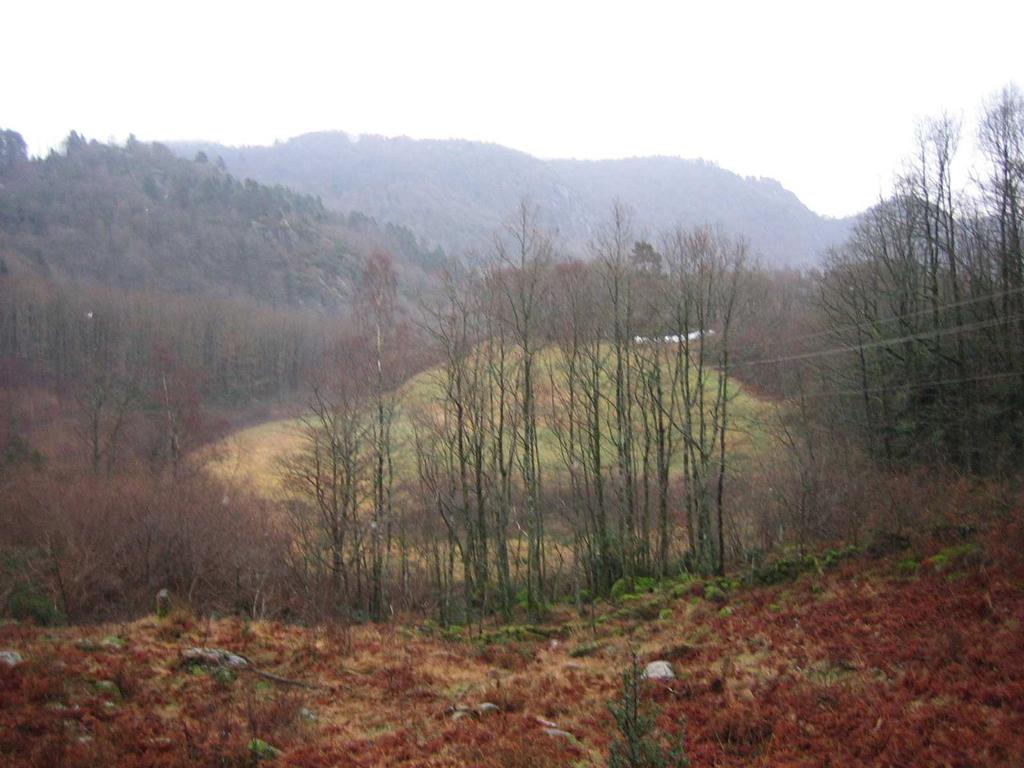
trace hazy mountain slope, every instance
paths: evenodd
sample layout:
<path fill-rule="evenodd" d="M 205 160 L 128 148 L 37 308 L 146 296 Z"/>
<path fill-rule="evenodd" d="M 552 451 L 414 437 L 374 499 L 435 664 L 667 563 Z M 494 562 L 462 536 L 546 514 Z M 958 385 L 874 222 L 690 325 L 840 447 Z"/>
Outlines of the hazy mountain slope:
<path fill-rule="evenodd" d="M 843 239 L 850 223 L 817 216 L 775 181 L 744 178 L 706 162 L 660 157 L 605 161 L 543 160 L 497 145 L 465 141 L 419 140 L 373 136 L 352 138 L 341 132 L 307 134 L 269 147 L 229 147 L 214 144 L 188 143 L 173 145 L 180 154 L 191 157 L 198 149 L 222 158 L 233 173 L 266 182 L 282 183 L 320 196 L 328 207 L 363 210 L 380 219 L 404 225 L 453 253 L 486 246 L 494 230 L 524 195 L 537 205 L 566 246 L 581 248 L 606 216 L 612 200 L 619 199 L 635 209 L 640 228 L 661 229 L 677 224 L 719 224 L 733 234 L 747 236 L 756 251 L 775 264 L 805 264 L 813 262 L 823 247 Z"/>
<path fill-rule="evenodd" d="M 65 150 L 38 161 L 22 158 L 0 173 L 0 257 L 46 276 L 63 276 L 123 288 L 219 297 L 242 297 L 273 305 L 334 309 L 349 302 L 364 252 L 378 242 L 396 254 L 406 279 L 414 280 L 443 256 L 421 250 L 409 231 L 380 226 L 358 213 L 346 216 L 327 210 L 317 198 L 247 180 L 243 183 L 213 163 L 180 159 L 162 145 L 129 141 L 126 147 L 88 142 L 73 133 Z"/>
<path fill-rule="evenodd" d="M 556 160 L 549 163 L 570 188 L 575 190 L 586 209 L 596 215 L 605 210 L 618 198 L 633 208 L 638 226 L 653 232 L 681 223 L 688 225 L 708 223 L 721 226 L 730 233 L 743 236 L 771 263 L 789 265 L 813 264 L 822 250 L 843 240 L 849 231 L 850 220 L 836 220 L 818 216 L 775 180 L 745 178 L 706 162 L 667 157 L 648 157 L 605 161 Z"/>
<path fill-rule="evenodd" d="M 526 154 L 495 145 L 464 141 L 419 141 L 406 138 L 361 137 L 355 142 L 342 132 L 308 134 L 274 146 L 236 148 L 200 143 L 171 145 L 184 156 L 191 156 L 201 149 L 211 157 L 221 157 L 233 173 L 270 183 L 280 183 L 321 197 L 327 206 L 341 210 L 361 210 L 379 219 L 403 225 L 454 254 L 485 244 L 525 193 L 540 205 L 549 225 L 560 230 L 580 228 L 583 209 L 549 165 Z"/>

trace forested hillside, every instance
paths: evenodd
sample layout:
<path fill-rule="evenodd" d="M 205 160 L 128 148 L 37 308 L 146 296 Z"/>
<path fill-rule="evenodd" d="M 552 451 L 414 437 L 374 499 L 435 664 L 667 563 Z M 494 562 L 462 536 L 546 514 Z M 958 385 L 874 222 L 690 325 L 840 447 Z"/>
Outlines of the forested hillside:
<path fill-rule="evenodd" d="M 233 173 L 319 195 L 329 208 L 364 210 L 379 219 L 405 225 L 453 253 L 481 247 L 523 196 L 542 210 L 545 226 L 556 233 L 565 247 L 576 251 L 586 247 L 613 202 L 618 201 L 636 210 L 638 226 L 655 231 L 679 224 L 720 226 L 730 233 L 748 238 L 755 252 L 774 265 L 795 266 L 815 263 L 824 249 L 843 240 L 852 222 L 819 217 L 776 181 L 741 177 L 706 161 L 661 157 L 601 161 L 543 160 L 497 145 L 466 141 L 419 140 L 373 136 L 351 137 L 341 131 L 307 134 L 272 146 L 234 147 L 199 142 L 170 145 L 181 155 L 191 157 L 197 150 L 222 159 Z"/>
<path fill-rule="evenodd" d="M 666 157 L 646 157 L 603 161 L 553 160 L 548 164 L 577 194 L 585 210 L 590 211 L 590 226 L 617 198 L 639 212 L 636 223 L 640 228 L 655 232 L 678 223 L 694 225 L 705 224 L 722 227 L 731 234 L 749 239 L 754 256 L 762 255 L 772 267 L 798 267 L 820 264 L 822 253 L 846 239 L 852 219 L 838 220 L 820 216 L 809 209 L 791 192 L 774 179 L 742 177 L 709 162 Z"/>
<path fill-rule="evenodd" d="M 62 148 L 43 159 L 30 159 L 21 135 L 0 130 L 0 467 L 33 453 L 59 461 L 83 459 L 97 471 L 115 472 L 121 464 L 175 465 L 220 428 L 215 412 L 245 421 L 260 417 L 263 408 L 285 406 L 302 396 L 308 375 L 359 309 L 367 262 L 372 253 L 396 267 L 396 301 L 405 306 L 435 279 L 447 260 L 439 250 L 425 250 L 410 231 L 355 212 L 343 215 L 327 211 L 317 198 L 236 178 L 201 154 L 190 160 L 179 159 L 163 146 L 130 140 L 124 146 L 88 141 L 73 131 Z"/>
<path fill-rule="evenodd" d="M 47 278 L 71 278 L 122 289 L 252 300 L 264 306 L 299 307 L 331 312 L 341 310 L 350 303 L 359 274 L 361 256 L 370 242 L 395 254 L 402 264 L 403 278 L 411 286 L 422 280 L 424 270 L 436 270 L 444 255 L 421 249 L 412 233 L 397 227 L 381 227 L 358 212 L 345 217 L 327 211 L 317 197 L 237 179 L 201 154 L 190 160 L 179 159 L 163 146 L 130 140 L 125 146 L 102 144 L 71 133 L 62 152 L 30 161 L 18 134 L 7 131 L 0 180 L 0 255 L 8 269 L 24 268 Z"/>

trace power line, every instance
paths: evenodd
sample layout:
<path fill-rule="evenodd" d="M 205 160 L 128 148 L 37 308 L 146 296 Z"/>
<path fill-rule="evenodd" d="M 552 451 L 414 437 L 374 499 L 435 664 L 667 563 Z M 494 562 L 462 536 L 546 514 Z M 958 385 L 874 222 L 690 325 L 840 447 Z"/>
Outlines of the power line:
<path fill-rule="evenodd" d="M 888 391 L 906 389 L 913 389 L 930 386 L 941 386 L 971 382 L 1024 376 L 1024 372 L 1016 371 L 948 379 L 942 379 L 924 382 L 910 383 L 856 389 L 827 391 L 823 390 L 802 395 L 806 398 L 849 396 L 855 395 L 860 396 Z"/>
<path fill-rule="evenodd" d="M 1024 287 L 1018 287 L 955 302 L 928 308 L 900 315 L 896 315 L 876 321 L 876 325 L 883 325 L 923 315 L 931 314 L 935 312 L 967 306 L 983 301 L 999 298 L 1017 293 L 1024 292 Z M 851 323 L 835 328 L 803 335 L 787 339 L 789 343 L 802 341 L 840 333 L 847 330 L 859 330 L 863 328 L 863 324 Z"/>
<path fill-rule="evenodd" d="M 989 320 L 932 330 L 890 339 L 881 340 L 867 344 L 845 346 L 831 349 L 774 358 L 767 358 L 741 362 L 733 364 L 730 369 L 784 362 L 790 362 L 840 354 L 863 351 L 926 338 L 935 338 L 957 332 L 971 332 L 992 327 L 1019 319 L 1024 315 L 1016 315 L 1004 318 L 994 318 Z"/>

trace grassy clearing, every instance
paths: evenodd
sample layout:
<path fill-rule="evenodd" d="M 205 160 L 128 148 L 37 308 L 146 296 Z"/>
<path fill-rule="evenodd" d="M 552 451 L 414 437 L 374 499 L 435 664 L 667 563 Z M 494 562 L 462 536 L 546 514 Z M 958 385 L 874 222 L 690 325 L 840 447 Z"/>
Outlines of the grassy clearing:
<path fill-rule="evenodd" d="M 222 477 L 233 479 L 266 494 L 278 493 L 280 485 L 279 460 L 298 451 L 302 445 L 302 425 L 298 419 L 282 419 L 241 430 L 224 439 L 211 449 L 213 471 Z M 410 379 L 401 389 L 399 410 L 393 428 L 394 458 L 397 480 L 415 482 L 414 419 L 438 411 L 442 396 L 441 370 L 430 369 Z M 727 441 L 733 461 L 741 464 L 763 451 L 770 450 L 773 443 L 771 425 L 776 420 L 777 405 L 746 392 L 734 379 L 730 384 L 730 410 L 732 425 Z M 552 428 L 551 413 L 560 411 L 565 388 L 565 376 L 557 349 L 549 348 L 538 354 L 538 406 L 540 421 L 538 432 L 539 456 L 542 472 L 547 480 L 557 480 L 565 475 L 560 456 L 557 436 Z M 717 376 L 709 373 L 707 383 L 709 399 L 717 386 Z M 607 455 L 612 456 L 613 447 L 610 441 L 606 444 Z"/>

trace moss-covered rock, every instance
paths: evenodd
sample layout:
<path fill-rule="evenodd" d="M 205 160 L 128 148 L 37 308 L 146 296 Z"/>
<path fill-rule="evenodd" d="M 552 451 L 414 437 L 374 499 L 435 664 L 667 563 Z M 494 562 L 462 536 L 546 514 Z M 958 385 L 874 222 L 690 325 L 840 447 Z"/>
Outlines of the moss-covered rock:
<path fill-rule="evenodd" d="M 267 761 L 276 759 L 280 754 L 280 750 L 261 739 L 256 738 L 251 740 L 248 745 L 249 751 L 257 761 L 265 760 Z"/>
<path fill-rule="evenodd" d="M 926 565 L 935 572 L 939 573 L 968 564 L 979 555 L 980 549 L 976 544 L 968 543 L 945 548 L 925 561 Z"/>
<path fill-rule="evenodd" d="M 920 569 L 920 564 L 915 558 L 907 558 L 897 563 L 897 569 L 900 575 L 908 578 L 916 575 Z"/>
<path fill-rule="evenodd" d="M 627 620 L 642 621 L 651 621 L 658 618 L 662 606 L 659 602 L 649 599 L 637 597 L 625 601 L 624 606 L 615 613 L 616 618 Z"/>
<path fill-rule="evenodd" d="M 840 548 L 834 548 L 826 550 L 822 558 L 823 564 L 828 568 L 833 567 L 844 560 L 854 557 L 860 553 L 860 548 L 856 545 L 850 545 Z"/>
<path fill-rule="evenodd" d="M 674 599 L 680 599 L 686 597 L 691 594 L 692 584 L 688 581 L 684 583 L 677 583 L 673 585 L 670 590 L 670 596 Z"/>
<path fill-rule="evenodd" d="M 717 583 L 707 583 L 704 587 L 703 596 L 705 600 L 716 603 L 724 603 L 729 599 L 726 593 Z"/>
<path fill-rule="evenodd" d="M 602 644 L 596 641 L 590 641 L 579 644 L 571 649 L 570 648 L 569 655 L 574 658 L 588 657 L 596 654 L 603 648 Z"/>
<path fill-rule="evenodd" d="M 634 593 L 637 594 L 652 593 L 657 589 L 658 583 L 653 577 L 643 576 L 641 577 L 637 577 L 634 581 Z"/>

